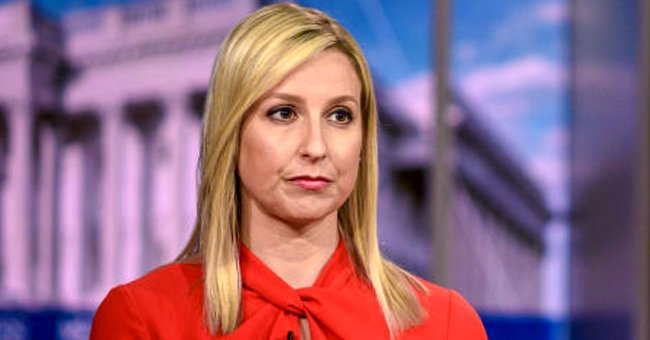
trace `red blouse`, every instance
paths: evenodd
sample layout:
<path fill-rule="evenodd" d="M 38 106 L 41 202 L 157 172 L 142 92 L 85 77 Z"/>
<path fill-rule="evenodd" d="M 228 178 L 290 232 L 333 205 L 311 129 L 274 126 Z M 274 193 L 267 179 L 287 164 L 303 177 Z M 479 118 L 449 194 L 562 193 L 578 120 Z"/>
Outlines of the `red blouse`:
<path fill-rule="evenodd" d="M 94 317 L 90 339 L 213 339 L 217 338 L 240 339 L 300 339 L 299 318 L 303 317 L 308 320 L 311 338 L 315 340 L 328 339 L 389 339 L 388 328 L 371 286 L 356 274 L 342 241 L 311 287 L 293 289 L 246 248 L 242 246 L 240 254 L 240 267 L 243 283 L 243 321 L 231 335 L 212 337 L 206 329 L 202 310 L 203 298 L 202 267 L 197 264 L 168 264 L 130 283 L 113 288 L 101 304 Z M 428 295 L 422 294 L 421 300 L 429 316 L 423 323 L 400 334 L 400 339 L 442 339 L 483 340 L 487 337 L 479 317 L 469 304 L 456 292 L 423 281 L 430 291 Z"/>

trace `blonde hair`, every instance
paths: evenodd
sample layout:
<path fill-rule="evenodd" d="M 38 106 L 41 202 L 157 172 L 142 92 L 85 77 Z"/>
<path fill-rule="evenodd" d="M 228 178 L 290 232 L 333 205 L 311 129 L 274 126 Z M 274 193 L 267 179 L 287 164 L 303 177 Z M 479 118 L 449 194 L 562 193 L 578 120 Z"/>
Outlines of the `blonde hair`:
<path fill-rule="evenodd" d="M 242 286 L 239 264 L 239 242 L 240 238 L 238 181 L 236 170 L 240 129 L 246 113 L 264 94 L 277 84 L 291 71 L 311 57 L 327 49 L 335 49 L 347 55 L 355 67 L 362 85 L 361 103 L 363 114 L 363 150 L 356 184 L 350 196 L 338 212 L 339 229 L 357 272 L 371 284 L 387 321 L 391 335 L 420 323 L 426 315 L 413 288 L 426 292 L 423 285 L 412 276 L 381 256 L 376 233 L 376 218 L 378 170 L 376 134 L 377 112 L 370 72 L 360 48 L 348 32 L 333 19 L 319 11 L 292 4 L 276 4 L 261 8 L 240 22 L 225 39 L 213 68 L 206 102 L 200 155 L 197 218 L 191 238 L 177 260 L 200 255 L 204 266 L 205 316 L 209 331 L 227 334 L 234 331 L 240 322 Z"/>

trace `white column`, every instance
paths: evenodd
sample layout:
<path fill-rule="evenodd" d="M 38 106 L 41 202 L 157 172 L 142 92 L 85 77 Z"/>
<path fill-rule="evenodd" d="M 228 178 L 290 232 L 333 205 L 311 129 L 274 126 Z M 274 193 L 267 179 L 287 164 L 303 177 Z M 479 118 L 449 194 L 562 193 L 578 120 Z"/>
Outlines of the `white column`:
<path fill-rule="evenodd" d="M 82 250 L 81 283 L 81 289 L 80 294 L 83 302 L 89 301 L 101 283 L 101 254 L 102 250 L 101 241 L 101 192 L 100 149 L 99 122 L 94 114 L 85 114 L 85 118 L 93 122 L 79 131 L 83 135 L 78 141 L 83 149 L 83 171 L 81 180 L 83 193 L 83 203 L 79 208 L 82 220 L 82 240 L 80 246 Z"/>
<path fill-rule="evenodd" d="M 32 116 L 27 103 L 16 104 L 7 106 L 7 118 L 9 125 L 9 148 L 7 158 L 7 175 L 2 202 L 2 220 L 3 231 L 1 250 L 5 261 L 3 270 L 5 277 L 3 295 L 10 300 L 23 302 L 28 300 L 30 296 L 29 286 L 30 256 L 29 232 L 30 228 L 29 224 L 31 212 L 30 198 L 31 190 L 30 182 L 31 164 L 31 150 L 30 146 L 32 126 Z"/>
<path fill-rule="evenodd" d="M 118 261 L 118 256 L 121 252 L 120 236 L 125 231 L 120 219 L 120 200 L 123 189 L 120 168 L 125 162 L 122 143 L 122 128 L 121 111 L 117 105 L 102 107 L 99 112 L 101 125 L 100 148 L 102 167 L 101 171 L 100 224 L 101 241 L 100 246 L 100 283 L 92 298 L 96 303 L 105 295 L 109 288 L 119 283 L 119 269 L 121 265 Z"/>
<path fill-rule="evenodd" d="M 542 279 L 541 288 L 542 310 L 544 314 L 559 319 L 566 317 L 567 312 L 569 309 L 568 284 L 569 274 L 567 270 L 569 261 L 569 227 L 565 221 L 559 220 L 552 220 L 546 228 L 544 238 L 547 249 L 540 264 L 542 272 Z"/>
<path fill-rule="evenodd" d="M 188 240 L 195 222 L 196 216 L 197 192 L 197 170 L 201 139 L 201 121 L 194 113 L 190 112 L 184 115 L 184 122 L 182 125 L 181 158 L 180 189 L 181 204 L 179 205 L 182 214 L 181 219 L 181 227 L 177 238 L 181 241 L 177 247 L 178 253 Z"/>
<path fill-rule="evenodd" d="M 54 211 L 56 167 L 56 161 L 57 143 L 56 132 L 52 126 L 43 126 L 38 130 L 40 150 L 38 174 L 39 180 L 38 182 L 36 208 L 38 212 L 37 228 L 38 232 L 38 255 L 35 279 L 35 288 L 34 297 L 39 302 L 46 302 L 54 297 L 54 292 L 52 291 L 53 267 L 54 223 Z"/>
<path fill-rule="evenodd" d="M 81 282 L 82 231 L 83 226 L 81 210 L 83 197 L 82 179 L 84 166 L 83 161 L 84 152 L 82 143 L 70 143 L 65 145 L 62 154 L 61 180 L 60 195 L 60 215 L 59 254 L 55 254 L 59 259 L 59 294 L 61 302 L 68 305 L 75 305 L 80 300 Z"/>
<path fill-rule="evenodd" d="M 119 205 L 116 207 L 119 211 L 120 224 L 124 230 L 119 236 L 119 241 L 117 250 L 119 271 L 118 282 L 125 282 L 133 279 L 142 274 L 140 270 L 141 240 L 141 230 L 143 226 L 142 214 L 143 148 L 141 134 L 133 124 L 124 124 L 121 130 L 121 145 L 120 154 L 121 162 L 119 172 L 120 181 L 119 186 Z"/>
<path fill-rule="evenodd" d="M 154 163 L 153 200 L 152 226 L 155 233 L 153 241 L 160 246 L 160 258 L 156 259 L 160 264 L 171 261 L 179 253 L 182 241 L 179 237 L 182 222 L 181 201 L 181 165 L 181 156 L 185 110 L 185 104 L 182 97 L 174 94 L 165 97 L 163 120 L 156 134 L 156 139 L 154 149 L 159 151 Z"/>

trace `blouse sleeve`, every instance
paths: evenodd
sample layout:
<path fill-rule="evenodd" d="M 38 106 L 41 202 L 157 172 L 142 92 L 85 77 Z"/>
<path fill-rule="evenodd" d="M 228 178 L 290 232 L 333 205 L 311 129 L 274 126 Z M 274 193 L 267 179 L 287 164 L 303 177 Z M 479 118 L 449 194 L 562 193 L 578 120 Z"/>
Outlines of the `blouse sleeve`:
<path fill-rule="evenodd" d="M 98 308 L 94 316 L 90 334 L 90 340 L 117 339 L 149 339 L 146 328 L 137 307 L 133 302 L 127 288 L 123 286 L 118 286 L 110 291 Z"/>
<path fill-rule="evenodd" d="M 487 340 L 487 335 L 480 318 L 476 312 L 462 296 L 453 290 L 451 293 L 450 301 L 448 337 L 449 340 L 461 339 L 466 340 Z"/>

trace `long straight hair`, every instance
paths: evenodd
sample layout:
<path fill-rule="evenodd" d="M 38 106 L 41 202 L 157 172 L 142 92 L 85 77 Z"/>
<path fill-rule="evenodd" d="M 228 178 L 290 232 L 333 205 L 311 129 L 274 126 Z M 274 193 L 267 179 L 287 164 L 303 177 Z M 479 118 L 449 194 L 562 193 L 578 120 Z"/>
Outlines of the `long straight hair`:
<path fill-rule="evenodd" d="M 355 186 L 348 199 L 338 211 L 339 230 L 357 272 L 371 284 L 381 307 L 392 336 L 421 322 L 426 315 L 415 290 L 426 291 L 422 284 L 411 275 L 381 256 L 376 233 L 376 217 L 378 186 L 377 134 L 377 111 L 373 87 L 368 65 L 358 45 L 348 32 L 336 21 L 322 12 L 292 4 L 275 4 L 261 8 L 244 19 L 227 36 L 220 50 L 213 68 L 205 107 L 199 168 L 197 219 L 190 239 L 177 260 L 195 256 L 201 257 L 204 270 L 204 307 L 207 326 L 211 332 L 226 334 L 233 332 L 241 320 L 241 306 L 242 286 L 239 261 L 240 223 L 239 215 L 240 207 L 239 186 L 236 169 L 241 125 L 247 111 L 267 92 L 298 66 L 317 54 L 329 49 L 335 49 L 345 54 L 352 62 L 362 85 L 361 104 L 363 119 L 363 143 L 361 161 Z"/>

